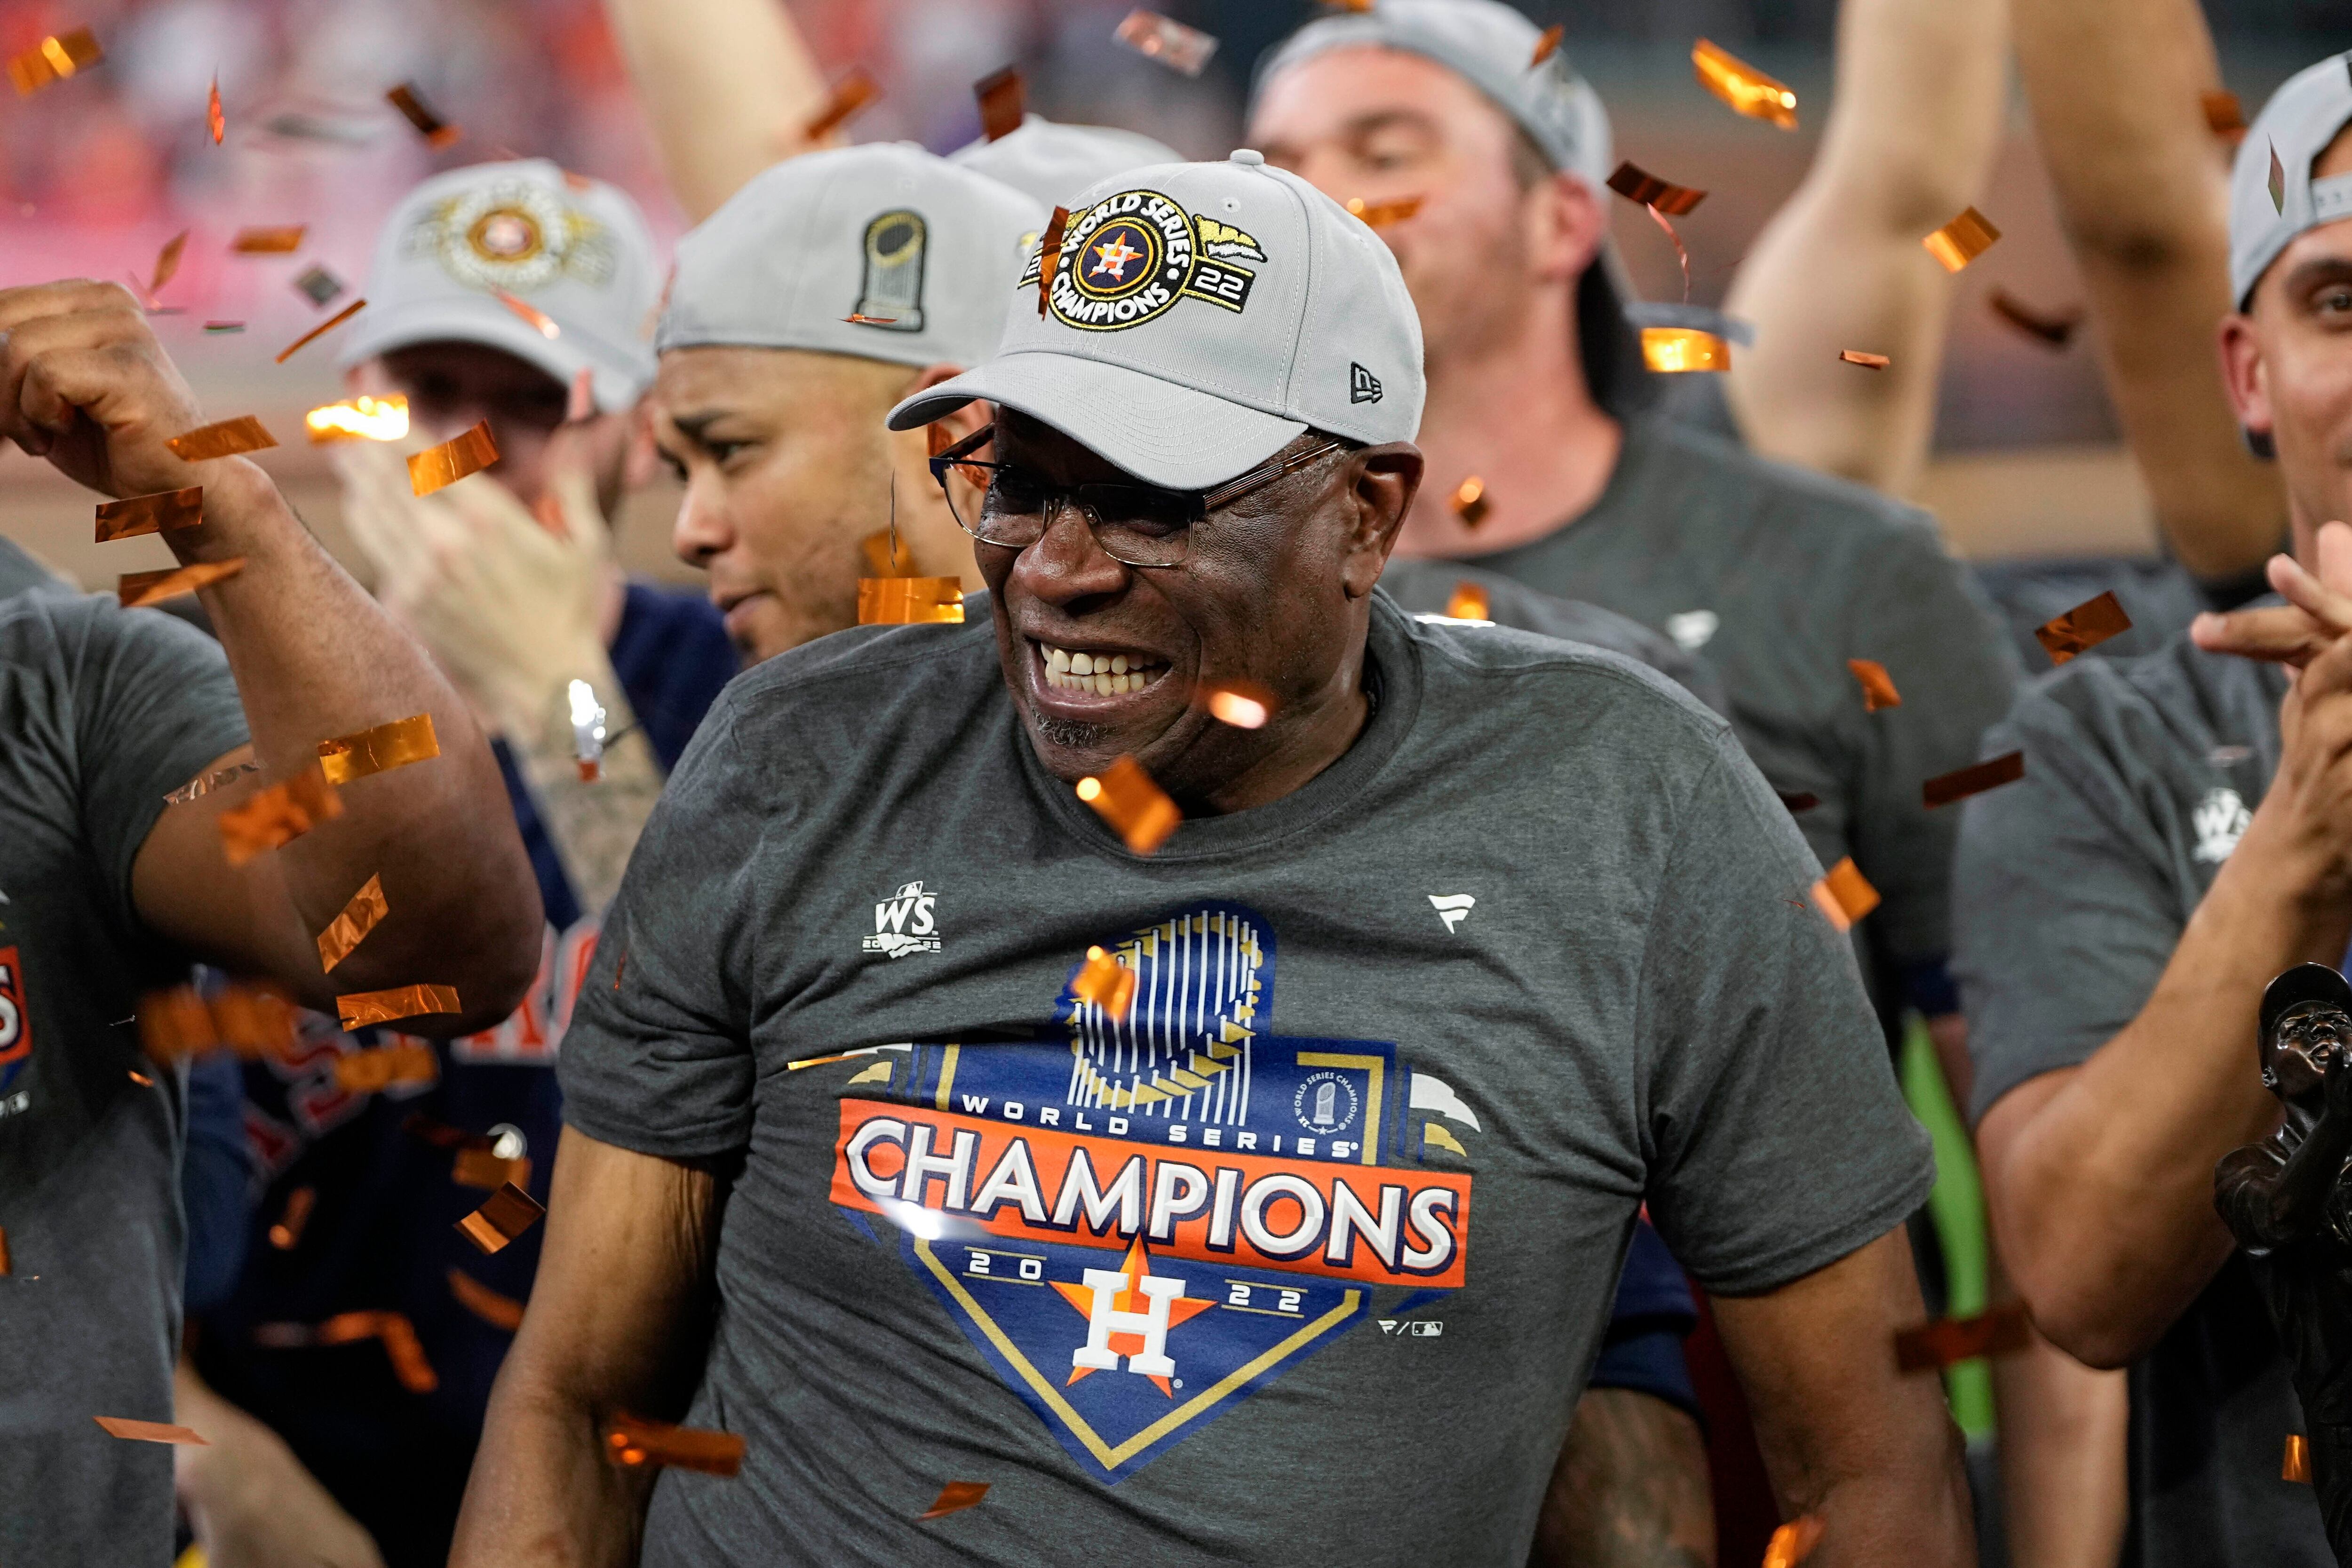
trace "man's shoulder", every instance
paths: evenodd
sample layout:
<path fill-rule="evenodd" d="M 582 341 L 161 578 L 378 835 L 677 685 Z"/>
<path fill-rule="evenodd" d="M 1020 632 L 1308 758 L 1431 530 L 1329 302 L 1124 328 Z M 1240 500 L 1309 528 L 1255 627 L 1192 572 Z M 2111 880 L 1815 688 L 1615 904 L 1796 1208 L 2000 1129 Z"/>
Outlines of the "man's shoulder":
<path fill-rule="evenodd" d="M 2147 653 L 2126 659 L 2076 658 L 2028 682 L 2020 691 L 2007 722 L 2013 729 L 2040 739 L 2073 737 L 2095 745 L 2102 737 L 2142 753 L 2155 737 L 2168 737 L 2183 746 L 2210 746 L 2210 736 L 2238 744 L 2252 744 L 2255 736 L 2233 733 L 2251 725 L 2265 733 L 2275 727 L 2276 702 L 2284 688 L 2284 678 L 2273 666 L 2199 648 L 2184 632 Z"/>
<path fill-rule="evenodd" d="M 724 698 L 739 724 L 762 724 L 780 715 L 799 725 L 832 713 L 871 732 L 886 731 L 903 716 L 938 715 L 940 701 L 953 695 L 975 695 L 1001 686 L 992 622 L 985 594 L 966 596 L 966 620 L 961 624 L 870 625 L 849 628 L 813 640 L 756 664 L 731 683 Z"/>
<path fill-rule="evenodd" d="M 226 670 L 226 659 L 216 643 L 178 618 L 166 613 L 123 610 L 110 595 L 38 591 L 0 598 L 0 664 L 16 673 L 45 674 L 68 685 L 93 673 L 114 649 L 131 649 L 145 661 L 184 667 L 193 674 Z"/>
<path fill-rule="evenodd" d="M 1675 737 L 1710 749 L 1729 730 L 1727 721 L 1667 675 L 1623 652 L 1508 627 L 1399 614 L 1421 653 L 1429 689 L 1423 706 L 1445 727 L 1495 731 L 1547 747 L 1553 742 L 1548 727 L 1554 721 Z"/>
<path fill-rule="evenodd" d="M 1643 426 L 1640 437 L 1658 449 L 1657 471 L 1678 478 L 1682 484 L 1733 502 L 1732 510 L 1770 523 L 1776 529 L 1805 529 L 1823 538 L 1863 546 L 1926 545 L 1941 550 L 1933 518 L 1922 509 L 1853 482 L 1758 455 L 1744 446 L 1676 422 L 1654 420 Z"/>

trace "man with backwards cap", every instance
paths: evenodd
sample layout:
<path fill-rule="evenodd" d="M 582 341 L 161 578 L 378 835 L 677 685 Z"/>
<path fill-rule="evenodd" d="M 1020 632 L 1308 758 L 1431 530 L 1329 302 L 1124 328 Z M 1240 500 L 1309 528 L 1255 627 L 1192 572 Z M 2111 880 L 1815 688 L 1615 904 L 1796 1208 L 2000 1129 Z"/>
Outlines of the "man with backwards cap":
<path fill-rule="evenodd" d="M 487 1257 L 452 1228 L 505 1178 L 544 1198 L 561 1120 L 551 1065 L 602 913 L 664 778 L 737 663 L 716 612 L 697 596 L 625 580 L 609 558 L 605 519 L 652 462 L 637 404 L 654 375 L 646 332 L 659 282 L 651 240 L 633 203 L 618 190 L 533 160 L 474 166 L 427 179 L 387 221 L 343 358 L 353 390 L 405 395 L 416 445 L 488 423 L 500 458 L 482 477 L 416 498 L 394 449 L 366 441 L 342 446 L 347 527 L 378 563 L 378 595 L 423 642 L 491 729 L 549 923 L 538 978 L 523 1008 L 494 1029 L 437 1047 L 434 1079 L 366 1091 L 345 1082 L 353 1054 L 398 1042 L 394 1030 L 342 1031 L 331 1018 L 308 1014 L 300 1056 L 246 1066 L 244 1126 L 264 1191 L 238 1235 L 191 1208 L 190 1255 L 236 1281 L 199 1320 L 181 1402 L 215 1442 L 181 1465 L 183 1492 L 223 1563 L 276 1540 L 339 1564 L 377 1561 L 341 1542 L 363 1531 L 390 1568 L 444 1563 L 481 1415 L 537 1263 L 535 1232 Z M 401 1313 L 420 1356 L 404 1370 L 383 1340 L 322 1338 L 317 1325 L 364 1312 Z M 574 683 L 583 683 L 608 733 L 594 783 L 581 777 L 572 715 Z M 462 1162 L 491 1155 L 496 1179 Z M 551 323 L 538 328 L 500 295 Z"/>
<path fill-rule="evenodd" d="M 2214 1207 L 2215 1162 L 2276 1127 L 2280 1107 L 2259 1079 L 2256 1024 L 2264 985 L 2298 962 L 2342 963 L 2352 925 L 2352 800 L 2344 758 L 2352 706 L 2352 489 L 2342 459 L 2352 428 L 2343 391 L 2352 361 L 2352 57 L 2335 56 L 2296 75 L 2275 93 L 2238 149 L 2229 193 L 2232 312 L 2219 327 L 2226 383 L 2249 444 L 2278 460 L 2289 502 L 2294 554 L 2273 559 L 2269 580 L 2288 601 L 2198 620 L 2188 637 L 2132 662 L 2074 661 L 2028 690 L 1984 748 L 2025 752 L 2023 780 L 1968 802 L 1957 870 L 1958 968 L 1969 1008 L 1979 1155 L 1992 1221 L 2036 1323 L 2059 1345 L 2094 1365 L 2131 1366 L 2132 1530 L 2140 1564 L 2333 1563 L 2309 1489 L 2280 1479 L 2285 1437 L 2305 1430 L 2284 1361 L 2252 1282 Z"/>
<path fill-rule="evenodd" d="M 1521 1563 L 1573 1396 L 1592 1356 L 1638 1207 L 1722 1300 L 1724 1335 L 1772 1435 L 1786 1509 L 1823 1517 L 1821 1563 L 1969 1560 L 1957 1439 L 1930 1382 L 1897 1378 L 1886 1339 L 1921 1309 L 1900 1226 L 1932 1180 L 1926 1142 L 1899 1102 L 1845 946 L 1804 896 L 1817 868 L 1725 724 L 1631 661 L 1508 631 L 1415 623 L 1376 584 L 1420 478 L 1421 341 L 1402 276 L 1377 236 L 1302 181 L 1241 152 L 1229 162 L 1137 170 L 1079 198 L 1039 318 L 1025 284 L 995 357 L 891 412 L 904 430 L 992 399 L 1000 421 L 939 455 L 989 585 L 989 625 L 865 628 L 773 659 L 730 687 L 668 789 L 626 878 L 562 1054 L 567 1129 L 540 1276 L 477 1463 L 454 1563 L 1027 1563 L 1057 1551 L 1118 1561 Z M 659 1466 L 674 1447 L 619 1416 L 732 1433 L 744 1447 L 732 1479 Z M 1134 824 L 1131 768 L 1149 772 L 1186 819 L 1149 855 L 1103 819 Z M 1246 682 L 1272 709 L 1257 728 L 1211 716 L 1211 685 Z"/>

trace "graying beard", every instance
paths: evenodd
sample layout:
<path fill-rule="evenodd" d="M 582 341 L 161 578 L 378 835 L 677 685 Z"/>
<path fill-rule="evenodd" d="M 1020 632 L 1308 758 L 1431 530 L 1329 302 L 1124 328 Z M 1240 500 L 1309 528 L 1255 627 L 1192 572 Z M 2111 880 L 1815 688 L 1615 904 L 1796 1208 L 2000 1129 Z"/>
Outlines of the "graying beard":
<path fill-rule="evenodd" d="M 1066 750 L 1083 751 L 1096 749 L 1105 735 L 1102 727 L 1089 722 L 1041 716 L 1037 721 L 1040 733 L 1050 744 Z"/>

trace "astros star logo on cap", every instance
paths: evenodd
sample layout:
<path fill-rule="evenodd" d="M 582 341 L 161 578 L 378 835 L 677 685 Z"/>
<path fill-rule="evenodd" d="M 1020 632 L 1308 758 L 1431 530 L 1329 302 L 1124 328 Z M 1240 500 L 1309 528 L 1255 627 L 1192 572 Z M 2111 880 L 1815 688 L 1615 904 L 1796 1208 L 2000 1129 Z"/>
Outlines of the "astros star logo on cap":
<path fill-rule="evenodd" d="M 1255 273 L 1236 265 L 1236 259 L 1268 260 L 1255 238 L 1237 228 L 1190 212 L 1167 195 L 1151 190 L 1129 190 L 1107 197 L 1071 219 L 1049 294 L 1049 308 L 1063 323 L 1087 330 L 1119 330 L 1156 319 L 1184 297 L 1238 311 L 1245 309 Z M 1037 262 L 1032 259 L 1019 287 L 1034 290 L 1037 281 Z"/>

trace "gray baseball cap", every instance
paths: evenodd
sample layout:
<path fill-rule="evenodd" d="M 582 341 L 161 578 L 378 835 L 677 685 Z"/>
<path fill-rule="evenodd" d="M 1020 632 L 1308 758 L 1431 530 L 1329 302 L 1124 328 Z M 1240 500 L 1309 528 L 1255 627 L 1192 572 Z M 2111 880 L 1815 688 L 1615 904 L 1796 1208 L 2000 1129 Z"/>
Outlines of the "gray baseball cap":
<path fill-rule="evenodd" d="M 2352 215 L 2352 172 L 2314 182 L 2311 166 L 2352 118 L 2352 53 L 2331 57 L 2295 74 L 2271 97 L 2238 148 L 2231 172 L 2230 198 L 2231 277 L 2235 305 L 2242 310 L 2263 272 L 2297 236 L 2313 228 Z"/>
<path fill-rule="evenodd" d="M 1152 138 L 1120 129 L 1053 122 L 1033 112 L 1012 132 L 994 141 L 977 140 L 948 154 L 950 162 L 1024 192 L 1049 208 L 1063 204 L 1097 182 L 1144 166 L 1181 161 L 1181 154 Z"/>
<path fill-rule="evenodd" d="M 1527 16 L 1497 0 L 1377 0 L 1370 10 L 1330 15 L 1307 23 L 1263 59 L 1255 75 L 1253 99 L 1280 70 L 1328 50 L 1349 46 L 1376 46 L 1423 56 L 1459 73 L 1512 118 L 1559 170 L 1581 176 L 1605 201 L 1605 182 L 1612 168 L 1610 124 L 1598 95 L 1557 49 L 1538 66 L 1531 62 L 1541 33 Z"/>
<path fill-rule="evenodd" d="M 713 345 L 807 350 L 915 366 L 977 363 L 995 346 L 1020 270 L 1035 248 L 1047 214 L 1034 199 L 910 143 L 863 145 L 802 154 L 761 172 L 679 242 L 675 275 L 655 345 L 659 351 Z"/>
<path fill-rule="evenodd" d="M 1037 268 L 1027 269 L 995 355 L 975 369 L 900 402 L 888 416 L 891 429 L 916 428 L 983 398 L 1042 420 L 1143 481 L 1179 489 L 1209 488 L 1259 464 L 1308 427 L 1370 444 L 1412 440 L 1421 421 L 1424 387 L 1419 320 L 1391 253 L 1371 230 L 1307 183 L 1244 149 L 1223 163 L 1165 163 L 1095 184 L 1074 203 L 1042 318 L 1036 310 Z"/>
<path fill-rule="evenodd" d="M 535 159 L 469 166 L 428 178 L 403 198 L 379 235 L 363 294 L 368 302 L 340 345 L 337 364 L 345 369 L 396 349 L 430 341 L 470 341 L 508 352 L 568 384 L 583 369 L 591 371 L 596 405 L 610 413 L 633 405 L 655 378 L 656 360 L 644 333 L 660 287 L 653 242 L 635 203 L 615 186 L 569 173 L 551 162 Z M 509 294 L 554 326 L 552 337 L 498 297 Z"/>

